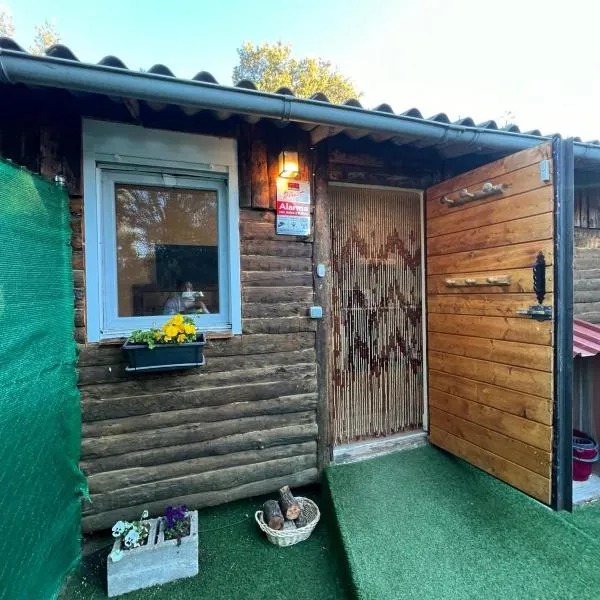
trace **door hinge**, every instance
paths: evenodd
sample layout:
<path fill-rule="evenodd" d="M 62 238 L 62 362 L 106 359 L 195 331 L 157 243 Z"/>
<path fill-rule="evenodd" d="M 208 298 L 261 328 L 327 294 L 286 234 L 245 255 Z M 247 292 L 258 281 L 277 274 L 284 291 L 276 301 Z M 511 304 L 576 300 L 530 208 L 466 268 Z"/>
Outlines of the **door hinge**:
<path fill-rule="evenodd" d="M 547 159 L 542 159 L 539 164 L 540 174 L 540 178 L 541 182 L 547 183 L 551 181 L 550 166 L 550 161 Z"/>

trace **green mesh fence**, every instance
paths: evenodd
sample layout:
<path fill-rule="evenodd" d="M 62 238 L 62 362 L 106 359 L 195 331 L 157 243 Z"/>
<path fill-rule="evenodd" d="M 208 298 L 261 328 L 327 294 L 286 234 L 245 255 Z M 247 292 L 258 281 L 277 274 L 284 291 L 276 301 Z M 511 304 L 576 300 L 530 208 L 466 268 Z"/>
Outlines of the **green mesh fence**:
<path fill-rule="evenodd" d="M 74 313 L 68 198 L 62 189 L 10 164 L 0 161 L 0 498 L 0 598 L 10 600 L 43 600 L 56 597 L 66 574 L 80 556 L 80 495 L 85 489 L 85 481 L 78 468 L 80 445 L 80 411 L 75 369 L 76 349 L 73 337 Z"/>

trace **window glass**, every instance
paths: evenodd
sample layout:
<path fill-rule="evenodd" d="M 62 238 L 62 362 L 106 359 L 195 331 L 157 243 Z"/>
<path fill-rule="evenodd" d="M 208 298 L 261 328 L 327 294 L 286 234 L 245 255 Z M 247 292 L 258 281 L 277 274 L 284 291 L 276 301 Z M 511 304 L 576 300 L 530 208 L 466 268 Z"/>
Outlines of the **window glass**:
<path fill-rule="evenodd" d="M 115 183 L 118 317 L 169 315 L 177 313 L 202 314 L 219 312 L 218 241 L 218 196 L 216 190 L 185 189 Z"/>

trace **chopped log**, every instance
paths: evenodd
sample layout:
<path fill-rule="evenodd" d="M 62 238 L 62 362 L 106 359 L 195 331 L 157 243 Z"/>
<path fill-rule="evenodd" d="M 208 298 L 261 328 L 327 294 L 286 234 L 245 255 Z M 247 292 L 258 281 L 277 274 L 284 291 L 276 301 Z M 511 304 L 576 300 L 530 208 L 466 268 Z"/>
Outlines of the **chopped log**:
<path fill-rule="evenodd" d="M 286 518 L 292 520 L 297 519 L 300 514 L 300 506 L 291 491 L 289 486 L 286 485 L 279 490 L 279 501 L 282 511 Z"/>
<path fill-rule="evenodd" d="M 267 525 L 272 529 L 277 530 L 281 530 L 284 526 L 284 518 L 277 501 L 273 500 L 267 500 L 263 506 L 263 510 L 264 520 Z"/>
<path fill-rule="evenodd" d="M 294 520 L 286 519 L 285 518 L 283 526 L 283 530 L 291 530 L 296 529 L 296 524 Z"/>
<path fill-rule="evenodd" d="M 308 519 L 307 519 L 305 514 L 301 511 L 298 517 L 295 521 L 296 527 L 299 528 L 306 526 L 308 523 Z"/>

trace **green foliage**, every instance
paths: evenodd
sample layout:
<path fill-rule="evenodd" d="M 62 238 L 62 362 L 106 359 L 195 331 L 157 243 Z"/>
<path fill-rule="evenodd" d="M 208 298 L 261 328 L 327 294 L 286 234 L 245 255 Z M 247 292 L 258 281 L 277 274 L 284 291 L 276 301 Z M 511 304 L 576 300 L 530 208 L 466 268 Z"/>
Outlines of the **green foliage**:
<path fill-rule="evenodd" d="M 299 97 L 307 98 L 318 92 L 324 93 L 332 103 L 341 103 L 351 98 L 359 98 L 361 94 L 357 90 L 353 81 L 343 75 L 328 61 L 318 58 L 308 58 L 297 59 L 293 57 L 291 45 L 282 43 L 255 45 L 247 41 L 238 49 L 239 63 L 233 70 L 233 83 L 236 84 L 244 79 L 250 80 L 260 89 L 272 93 L 283 87 L 288 87 Z"/>
<path fill-rule="evenodd" d="M 148 345 L 149 349 L 153 349 L 155 347 L 157 339 L 160 340 L 161 334 L 160 330 L 153 328 L 148 330 L 136 330 L 131 333 L 129 340 L 130 341 L 135 344 L 144 344 Z"/>
<path fill-rule="evenodd" d="M 30 53 L 37 55 L 43 55 L 46 49 L 60 42 L 60 35 L 57 30 L 55 24 L 46 19 L 43 23 L 35 27 L 35 35 L 32 44 L 29 49 Z"/>
<path fill-rule="evenodd" d="M 0 6 L 0 37 L 13 37 L 15 29 L 14 28 L 12 15 L 9 10 Z"/>

